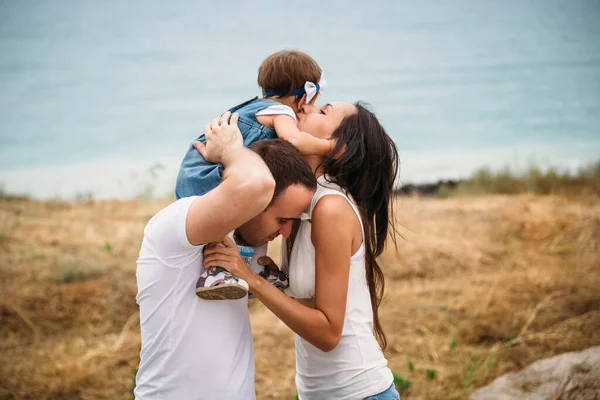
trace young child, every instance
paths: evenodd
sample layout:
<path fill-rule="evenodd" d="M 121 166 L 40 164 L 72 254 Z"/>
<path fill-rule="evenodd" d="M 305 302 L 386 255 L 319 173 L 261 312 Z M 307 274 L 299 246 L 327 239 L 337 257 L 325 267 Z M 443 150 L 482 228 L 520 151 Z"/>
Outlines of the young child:
<path fill-rule="evenodd" d="M 297 129 L 297 115 L 304 104 L 314 104 L 316 98 L 323 90 L 325 85 L 321 69 L 313 58 L 303 52 L 284 50 L 271 55 L 263 61 L 258 71 L 258 82 L 264 97 L 251 99 L 229 110 L 239 114 L 238 126 L 243 137 L 245 146 L 264 139 L 280 138 L 290 142 L 304 155 L 328 155 L 333 147 L 329 140 L 320 139 Z M 203 195 L 220 184 L 223 166 L 206 161 L 192 144 L 182 162 L 176 184 L 176 199 L 196 195 Z M 230 274 L 223 268 L 204 268 L 196 285 L 196 292 L 199 297 L 206 299 L 231 299 L 242 298 L 247 294 L 248 286 L 246 282 Z M 287 276 L 280 271 L 272 271 L 265 267 L 260 275 L 279 288 L 285 289 L 288 285 Z M 266 254 L 266 246 L 256 249 L 246 246 L 238 246 L 245 261 L 256 270 L 257 266 L 253 261 Z M 202 135 L 196 140 L 204 142 L 206 138 Z"/>

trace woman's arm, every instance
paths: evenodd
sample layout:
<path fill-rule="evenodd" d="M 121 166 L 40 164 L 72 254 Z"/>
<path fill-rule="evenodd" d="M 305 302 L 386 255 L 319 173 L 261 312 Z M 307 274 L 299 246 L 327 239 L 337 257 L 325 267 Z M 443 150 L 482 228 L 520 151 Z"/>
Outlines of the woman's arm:
<path fill-rule="evenodd" d="M 353 210 L 346 200 L 339 195 L 324 196 L 314 209 L 312 216 L 312 239 L 316 252 L 316 292 L 314 309 L 301 304 L 289 297 L 252 271 L 243 261 L 235 244 L 228 238 L 223 239 L 226 247 L 210 246 L 205 251 L 205 266 L 221 266 L 248 282 L 251 291 L 279 318 L 296 333 L 316 347 L 325 352 L 333 350 L 337 345 L 341 337 L 345 317 L 351 253 L 355 246 L 356 228 L 360 233 L 360 224 Z M 293 268 L 302 268 L 302 265 L 294 265 Z"/>

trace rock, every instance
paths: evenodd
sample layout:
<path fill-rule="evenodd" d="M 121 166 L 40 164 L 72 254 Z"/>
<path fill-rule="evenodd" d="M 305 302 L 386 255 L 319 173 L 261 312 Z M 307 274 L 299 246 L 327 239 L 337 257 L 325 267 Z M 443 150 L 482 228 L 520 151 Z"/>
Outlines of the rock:
<path fill-rule="evenodd" d="M 524 400 L 577 400 L 581 399 L 600 400 L 600 345 L 580 352 L 565 353 L 551 358 L 537 361 L 519 372 L 509 373 L 498 378 L 489 385 L 478 390 L 470 395 L 469 400 L 511 400 L 515 399 Z"/>

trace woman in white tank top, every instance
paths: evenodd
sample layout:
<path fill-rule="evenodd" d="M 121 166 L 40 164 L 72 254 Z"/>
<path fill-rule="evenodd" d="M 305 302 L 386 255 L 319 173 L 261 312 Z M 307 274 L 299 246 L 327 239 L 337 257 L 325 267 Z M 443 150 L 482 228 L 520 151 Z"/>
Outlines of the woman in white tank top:
<path fill-rule="evenodd" d="M 247 281 L 251 292 L 295 332 L 296 356 L 296 384 L 301 400 L 349 399 L 391 400 L 400 398 L 393 386 L 393 377 L 380 346 L 385 347 L 386 341 L 378 316 L 378 307 L 383 295 L 384 281 L 381 269 L 376 260 L 383 250 L 389 233 L 395 240 L 391 200 L 398 164 L 397 148 L 374 115 L 361 104 L 334 103 L 323 106 L 305 106 L 299 117 L 298 129 L 320 138 L 336 140 L 331 156 L 311 156 L 305 157 L 318 176 L 318 186 L 307 214 L 296 226 L 288 242 L 293 244 L 289 252 L 287 243 L 283 247 L 282 268 L 289 271 L 290 278 L 289 297 L 268 284 L 242 262 L 233 245 L 229 254 L 232 261 L 228 264 L 221 254 L 217 261 L 232 273 Z M 227 253 L 227 248 L 215 248 L 214 253 Z M 206 254 L 207 264 L 214 257 Z"/>

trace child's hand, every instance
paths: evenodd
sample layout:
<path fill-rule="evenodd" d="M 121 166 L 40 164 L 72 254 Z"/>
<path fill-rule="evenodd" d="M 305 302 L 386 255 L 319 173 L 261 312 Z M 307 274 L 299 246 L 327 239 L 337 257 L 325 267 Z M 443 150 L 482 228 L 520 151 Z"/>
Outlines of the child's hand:
<path fill-rule="evenodd" d="M 231 112 L 227 112 L 220 117 L 213 120 L 211 124 L 207 124 L 204 129 L 206 140 L 206 144 L 199 142 L 193 142 L 194 146 L 206 160 L 215 163 L 227 163 L 233 153 L 243 147 L 243 139 L 238 127 L 237 123 L 239 116 L 237 113 L 231 116 Z"/>
<path fill-rule="evenodd" d="M 266 266 L 272 271 L 279 271 L 280 269 L 269 256 L 261 256 L 257 261 L 258 264 L 262 266 Z"/>

